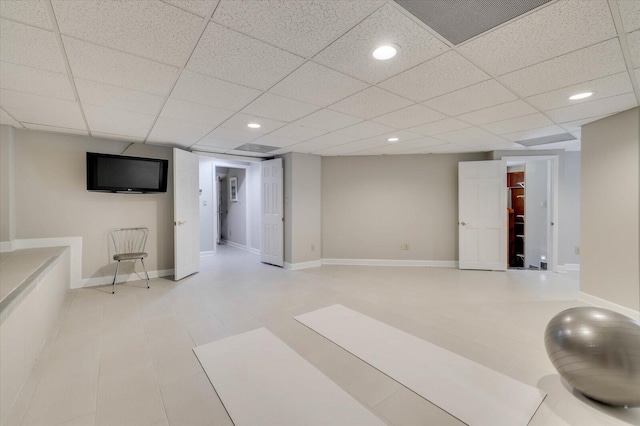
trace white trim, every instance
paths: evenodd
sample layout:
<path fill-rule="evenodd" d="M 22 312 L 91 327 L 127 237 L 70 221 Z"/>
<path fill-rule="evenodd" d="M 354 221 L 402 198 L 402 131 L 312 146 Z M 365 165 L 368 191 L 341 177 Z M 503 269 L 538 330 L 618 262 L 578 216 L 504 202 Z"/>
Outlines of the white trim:
<path fill-rule="evenodd" d="M 232 247 L 247 251 L 251 251 L 250 250 L 247 246 L 224 239 L 222 239 L 221 242 L 223 244 L 228 245 Z"/>
<path fill-rule="evenodd" d="M 104 276 L 100 277 L 95 277 L 83 279 L 79 287 L 91 287 L 112 284 L 113 280 L 113 276 Z M 136 272 L 125 274 L 120 274 L 117 276 L 116 285 L 129 282 L 144 280 L 144 271 L 136 271 Z M 147 271 L 150 279 L 168 276 L 172 276 L 174 273 L 174 269 L 165 269 L 167 270 Z"/>
<path fill-rule="evenodd" d="M 0 244 L 0 253 L 5 252 L 10 252 L 15 250 L 14 245 L 14 241 L 16 240 L 13 240 L 9 241 L 1 241 Z"/>
<path fill-rule="evenodd" d="M 585 303 L 604 308 L 614 311 L 634 319 L 637 321 L 640 321 L 640 311 L 634 310 L 630 308 L 623 306 L 619 305 L 615 303 L 581 291 L 579 294 L 578 300 Z"/>
<path fill-rule="evenodd" d="M 301 262 L 293 264 L 286 262 L 284 262 L 284 268 L 288 270 L 292 270 L 292 271 L 322 266 L 323 264 L 323 259 L 313 261 Z"/>
<path fill-rule="evenodd" d="M 437 267 L 458 268 L 458 261 L 448 260 L 450 261 L 430 260 L 407 260 L 385 259 L 322 259 L 322 265 L 338 265 L 361 266 L 389 266 L 412 267 Z"/>
<path fill-rule="evenodd" d="M 258 249 L 251 247 L 249 247 L 248 250 L 249 251 L 254 254 L 259 255 L 261 255 L 261 251 Z"/>
<path fill-rule="evenodd" d="M 202 251 L 204 252 L 200 252 L 200 257 L 204 257 L 211 256 L 215 255 L 217 253 L 214 251 Z"/>
<path fill-rule="evenodd" d="M 18 239 L 11 241 L 12 250 L 62 246 L 70 246 L 70 288 L 72 289 L 81 287 L 82 277 L 82 237 L 59 237 L 57 238 L 20 239 Z"/>
<path fill-rule="evenodd" d="M 565 264 L 563 268 L 567 271 L 580 271 L 580 264 Z"/>

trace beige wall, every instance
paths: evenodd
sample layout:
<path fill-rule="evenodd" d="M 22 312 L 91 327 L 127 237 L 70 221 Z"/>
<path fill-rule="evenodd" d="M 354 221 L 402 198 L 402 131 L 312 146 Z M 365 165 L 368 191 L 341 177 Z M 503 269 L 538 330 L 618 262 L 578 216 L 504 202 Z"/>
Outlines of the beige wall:
<path fill-rule="evenodd" d="M 114 273 L 114 265 L 110 263 L 108 248 L 108 233 L 112 228 L 146 226 L 150 231 L 147 247 L 149 257 L 146 263 L 149 271 L 173 269 L 173 180 L 171 162 L 169 168 L 168 192 L 164 194 L 119 194 L 90 192 L 86 191 L 86 162 L 85 155 L 86 151 L 116 154 L 120 154 L 130 143 L 72 135 L 68 135 L 21 130 L 15 130 L 15 175 L 16 239 L 78 236 L 83 237 L 83 257 L 82 278 L 109 276 Z M 172 150 L 165 148 L 133 143 L 124 155 L 172 159 Z"/>
<path fill-rule="evenodd" d="M 581 222 L 581 291 L 608 301 L 636 310 L 640 310 L 639 188 L 640 136 L 640 110 L 636 108 L 586 125 L 582 127 Z"/>
<path fill-rule="evenodd" d="M 13 200 L 14 194 L 14 164 L 13 160 L 14 140 L 14 128 L 6 125 L 0 125 L 0 241 L 10 241 L 15 239 L 15 208 Z"/>
<path fill-rule="evenodd" d="M 340 259 L 374 259 L 451 261 L 458 259 L 458 161 L 487 160 L 487 153 L 468 154 L 322 157 L 322 220 L 323 258 Z M 409 244 L 409 251 L 400 251 L 401 244 Z"/>

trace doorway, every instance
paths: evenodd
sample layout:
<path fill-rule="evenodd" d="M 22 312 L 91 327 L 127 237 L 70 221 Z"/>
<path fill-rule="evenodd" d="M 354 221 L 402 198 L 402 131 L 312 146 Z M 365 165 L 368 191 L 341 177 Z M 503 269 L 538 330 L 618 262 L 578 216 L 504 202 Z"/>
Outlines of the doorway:
<path fill-rule="evenodd" d="M 508 212 L 508 256 L 509 268 L 514 269 L 545 270 L 557 271 L 557 249 L 558 245 L 556 220 L 557 216 L 558 170 L 558 156 L 536 156 L 534 157 L 515 157 L 505 158 L 507 162 Z"/>

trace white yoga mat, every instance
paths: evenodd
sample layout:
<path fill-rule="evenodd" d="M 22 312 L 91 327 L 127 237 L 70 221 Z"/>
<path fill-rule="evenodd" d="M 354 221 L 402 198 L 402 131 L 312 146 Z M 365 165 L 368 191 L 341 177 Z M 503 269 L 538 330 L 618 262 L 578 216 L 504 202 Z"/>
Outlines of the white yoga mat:
<path fill-rule="evenodd" d="M 374 426 L 386 424 L 265 328 L 261 328 L 194 348 L 195 353 L 229 414 L 235 426 L 339 426 Z"/>
<path fill-rule="evenodd" d="M 507 426 L 527 425 L 546 395 L 539 389 L 532 387 L 372 318 L 340 305 L 335 305 L 295 317 L 300 322 L 410 389 L 468 425 Z"/>

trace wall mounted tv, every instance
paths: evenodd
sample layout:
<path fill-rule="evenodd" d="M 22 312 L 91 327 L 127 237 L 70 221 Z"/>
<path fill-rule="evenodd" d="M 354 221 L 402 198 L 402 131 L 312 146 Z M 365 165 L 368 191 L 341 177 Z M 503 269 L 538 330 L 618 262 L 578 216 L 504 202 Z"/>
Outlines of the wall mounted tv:
<path fill-rule="evenodd" d="M 94 191 L 126 193 L 165 193 L 167 189 L 168 160 L 114 155 L 87 152 L 86 156 L 87 162 L 87 190 Z"/>

